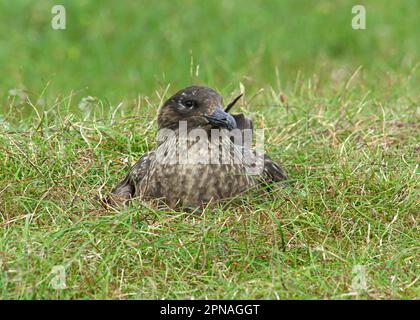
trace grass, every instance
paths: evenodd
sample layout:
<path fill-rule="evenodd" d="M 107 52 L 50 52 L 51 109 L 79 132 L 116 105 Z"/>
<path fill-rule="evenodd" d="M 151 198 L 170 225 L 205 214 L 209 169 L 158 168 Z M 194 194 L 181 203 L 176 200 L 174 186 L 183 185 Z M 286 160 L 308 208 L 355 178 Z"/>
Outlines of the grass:
<path fill-rule="evenodd" d="M 145 2 L 142 10 L 135 10 L 130 3 L 120 7 L 107 0 L 99 9 L 90 2 L 64 2 L 68 12 L 68 31 L 52 31 L 49 26 L 51 2 L 0 2 L 0 22 L 9 24 L 11 32 L 6 42 L 6 28 L 1 29 L 0 72 L 10 76 L 0 78 L 0 295 L 1 299 L 33 299 L 76 298 L 131 299 L 135 298 L 314 299 L 419 299 L 419 191 L 418 174 L 420 130 L 419 63 L 417 1 L 395 2 L 395 9 L 379 3 L 366 3 L 368 30 L 355 31 L 350 28 L 352 1 L 329 2 L 291 1 L 261 5 L 253 0 L 243 4 L 207 2 L 187 10 L 171 4 Z M 282 161 L 290 174 L 293 186 L 262 197 L 253 194 L 194 213 L 158 210 L 138 200 L 123 210 L 102 209 L 93 199 L 100 193 L 105 194 L 144 152 L 154 147 L 156 110 L 161 102 L 177 89 L 192 82 L 206 84 L 218 89 L 227 101 L 242 89 L 246 94 L 237 109 L 251 115 L 257 128 L 265 128 L 266 150 L 274 159 Z M 55 290 L 51 284 L 53 266 L 65 267 L 67 289 Z M 352 286 L 357 266 L 365 267 L 367 288 L 358 290 Z"/>

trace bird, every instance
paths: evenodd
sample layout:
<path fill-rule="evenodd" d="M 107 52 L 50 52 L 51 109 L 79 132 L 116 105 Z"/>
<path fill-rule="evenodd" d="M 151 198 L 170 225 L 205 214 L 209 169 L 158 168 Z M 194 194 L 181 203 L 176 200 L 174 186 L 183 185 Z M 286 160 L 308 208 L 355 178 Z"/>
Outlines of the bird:
<path fill-rule="evenodd" d="M 194 208 L 236 197 L 260 186 L 288 180 L 288 173 L 265 153 L 256 153 L 252 146 L 244 144 L 244 137 L 253 131 L 253 122 L 243 114 L 229 114 L 230 110 L 239 99 L 241 94 L 224 108 L 221 95 L 217 91 L 205 86 L 192 85 L 178 91 L 162 104 L 157 115 L 158 132 L 156 136 L 156 147 L 142 156 L 131 168 L 125 176 L 111 191 L 105 200 L 106 204 L 114 206 L 126 206 L 131 199 L 138 198 L 145 200 L 157 200 L 171 208 Z"/>

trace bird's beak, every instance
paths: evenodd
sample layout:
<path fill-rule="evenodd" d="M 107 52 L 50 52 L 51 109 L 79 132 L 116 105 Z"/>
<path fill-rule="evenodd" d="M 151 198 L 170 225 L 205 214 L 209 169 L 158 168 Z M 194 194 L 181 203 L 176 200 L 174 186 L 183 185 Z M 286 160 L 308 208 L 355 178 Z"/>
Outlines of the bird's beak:
<path fill-rule="evenodd" d="M 209 123 L 218 128 L 225 128 L 229 130 L 231 130 L 237 128 L 237 125 L 235 120 L 233 116 L 226 112 L 220 107 L 216 107 L 214 111 L 210 116 L 206 115 L 205 114 L 205 118 L 209 121 Z"/>

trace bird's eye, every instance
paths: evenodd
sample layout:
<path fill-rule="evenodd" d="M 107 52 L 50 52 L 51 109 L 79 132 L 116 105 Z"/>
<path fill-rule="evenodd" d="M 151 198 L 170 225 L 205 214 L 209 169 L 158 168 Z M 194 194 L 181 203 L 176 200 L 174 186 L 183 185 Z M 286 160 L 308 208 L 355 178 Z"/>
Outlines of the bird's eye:
<path fill-rule="evenodd" d="M 183 102 L 183 105 L 187 108 L 191 109 L 195 107 L 196 104 L 195 101 L 191 100 L 187 100 Z"/>

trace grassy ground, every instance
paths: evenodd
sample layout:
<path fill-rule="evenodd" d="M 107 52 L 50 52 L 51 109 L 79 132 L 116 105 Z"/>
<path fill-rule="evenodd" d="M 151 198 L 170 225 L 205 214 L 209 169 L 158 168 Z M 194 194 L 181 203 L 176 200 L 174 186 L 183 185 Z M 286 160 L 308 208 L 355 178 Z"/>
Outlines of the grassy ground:
<path fill-rule="evenodd" d="M 0 298 L 117 298 L 193 298 L 353 299 L 419 298 L 419 176 L 420 132 L 419 25 L 417 1 L 395 1 L 393 5 L 367 2 L 367 30 L 356 31 L 351 28 L 351 1 L 223 2 L 198 2 L 188 10 L 181 6 L 195 1 L 178 1 L 171 5 L 146 1 L 141 5 L 106 1 L 99 7 L 92 1 L 62 1 L 67 9 L 67 30 L 55 31 L 50 28 L 52 1 L 0 1 L 0 99 Z M 265 129 L 266 150 L 275 160 L 281 160 L 290 173 L 292 186 L 261 197 L 250 194 L 227 204 L 192 213 L 157 210 L 139 201 L 120 211 L 102 209 L 93 199 L 99 193 L 105 194 L 143 153 L 154 146 L 156 112 L 160 102 L 172 92 L 192 82 L 216 87 L 228 100 L 243 89 L 246 95 L 237 108 L 252 116 L 256 127 Z M 66 289 L 54 289 L 54 266 L 64 266 Z M 367 288 L 354 287 L 365 276 Z M 363 267 L 366 272 L 351 272 Z"/>

